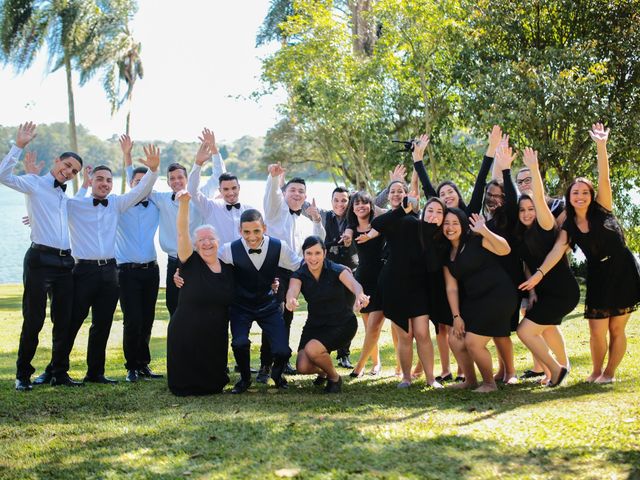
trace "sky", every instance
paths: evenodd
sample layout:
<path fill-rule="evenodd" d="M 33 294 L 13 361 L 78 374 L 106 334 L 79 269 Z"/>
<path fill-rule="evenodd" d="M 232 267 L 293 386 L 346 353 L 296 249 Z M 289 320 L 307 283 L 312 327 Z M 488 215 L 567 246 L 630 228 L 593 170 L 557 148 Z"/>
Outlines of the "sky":
<path fill-rule="evenodd" d="M 276 43 L 256 49 L 255 38 L 269 5 L 269 0 L 180 0 L 139 0 L 139 10 L 131 25 L 134 37 L 142 43 L 143 79 L 137 81 L 133 94 L 132 123 L 131 134 L 134 139 L 195 141 L 203 127 L 212 128 L 219 140 L 231 141 L 246 135 L 263 136 L 277 120 L 276 105 L 284 100 L 284 95 L 278 93 L 262 98 L 257 102 L 248 97 L 252 92 L 260 89 L 261 60 L 277 48 Z M 30 69 L 18 75 L 11 66 L 0 66 L 0 89 L 3 93 L 0 124 L 5 126 L 14 125 L 30 120 L 39 123 L 65 122 L 69 120 L 64 69 L 47 74 L 46 48 L 38 57 Z M 112 117 L 99 77 L 79 88 L 77 74 L 74 74 L 74 88 L 77 123 L 86 126 L 92 134 L 104 139 L 124 132 L 126 107 Z"/>

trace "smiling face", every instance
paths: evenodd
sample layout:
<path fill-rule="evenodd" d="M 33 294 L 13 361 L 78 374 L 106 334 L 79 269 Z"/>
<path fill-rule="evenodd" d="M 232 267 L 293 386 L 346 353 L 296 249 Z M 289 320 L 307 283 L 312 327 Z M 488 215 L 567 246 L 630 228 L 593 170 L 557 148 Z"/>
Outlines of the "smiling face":
<path fill-rule="evenodd" d="M 64 159 L 58 158 L 55 159 L 53 169 L 52 167 L 51 173 L 58 182 L 63 183 L 74 178 L 81 169 L 82 167 L 79 161 L 72 157 L 65 157 Z"/>
<path fill-rule="evenodd" d="M 219 243 L 217 236 L 211 228 L 203 228 L 195 231 L 195 249 L 202 258 L 208 263 L 211 261 L 216 259 Z"/>
<path fill-rule="evenodd" d="M 319 272 L 322 268 L 324 260 L 325 260 L 326 252 L 319 243 L 311 246 L 304 250 L 303 254 L 304 256 L 304 260 L 308 267 L 310 272 L 315 273 Z"/>
<path fill-rule="evenodd" d="M 265 224 L 260 220 L 253 220 L 255 221 L 242 222 L 240 228 L 240 232 L 243 238 L 249 247 L 250 248 L 255 249 L 259 248 L 263 241 L 266 230 Z"/>
<path fill-rule="evenodd" d="M 530 227 L 535 222 L 536 218 L 536 213 L 534 205 L 531 199 L 525 198 L 520 200 L 518 214 L 520 222 L 527 227 Z"/>
<path fill-rule="evenodd" d="M 531 171 L 527 169 L 522 169 L 517 175 L 516 179 L 516 183 L 518 190 L 520 194 L 525 194 L 530 195 L 532 188 L 532 180 Z"/>
<path fill-rule="evenodd" d="M 460 197 L 456 191 L 451 185 L 445 184 L 440 188 L 439 193 L 439 198 L 444 201 L 447 208 L 458 208 L 460 201 Z"/>
<path fill-rule="evenodd" d="M 391 208 L 393 209 L 397 208 L 401 205 L 404 198 L 407 194 L 406 187 L 402 183 L 398 182 L 393 182 L 389 188 L 388 194 L 388 198 Z"/>
<path fill-rule="evenodd" d="M 448 212 L 444 218 L 443 227 L 443 232 L 446 238 L 454 244 L 459 243 L 462 232 L 462 227 L 459 219 L 454 213 Z"/>
<path fill-rule="evenodd" d="M 491 184 L 487 189 L 485 196 L 485 204 L 490 214 L 493 214 L 498 207 L 502 206 L 504 199 L 504 195 L 503 190 L 499 185 Z"/>
<path fill-rule="evenodd" d="M 112 189 L 113 185 L 113 179 L 112 174 L 109 170 L 100 170 L 94 171 L 91 180 L 92 193 L 93 197 L 99 199 L 103 199 L 107 197 L 110 193 Z"/>
<path fill-rule="evenodd" d="M 586 211 L 593 200 L 593 194 L 592 190 L 589 185 L 581 181 L 577 181 L 571 187 L 569 191 L 569 201 L 571 205 L 577 212 L 579 211 L 583 212 Z"/>
<path fill-rule="evenodd" d="M 349 195 L 345 192 L 334 192 L 332 196 L 332 209 L 335 214 L 339 217 L 343 217 L 345 215 L 349 200 Z"/>
<path fill-rule="evenodd" d="M 356 200 L 353 206 L 353 210 L 355 214 L 358 219 L 367 220 L 369 219 L 371 212 L 371 205 L 369 202 L 365 202 L 360 200 Z"/>
<path fill-rule="evenodd" d="M 284 199 L 290 209 L 295 210 L 300 210 L 302 207 L 306 199 L 306 185 L 299 183 L 290 183 L 286 188 L 284 194 Z"/>
<path fill-rule="evenodd" d="M 444 218 L 444 211 L 441 204 L 436 201 L 430 201 L 425 208 L 424 217 L 424 221 L 427 222 L 436 224 L 438 226 L 442 225 Z"/>
<path fill-rule="evenodd" d="M 174 193 L 181 191 L 186 189 L 187 181 L 187 177 L 183 169 L 177 169 L 170 172 L 168 172 L 167 181 L 168 184 Z"/>
<path fill-rule="evenodd" d="M 219 190 L 223 197 L 224 201 L 228 204 L 234 204 L 238 202 L 239 196 L 240 188 L 239 184 L 237 180 L 224 180 L 220 182 Z"/>

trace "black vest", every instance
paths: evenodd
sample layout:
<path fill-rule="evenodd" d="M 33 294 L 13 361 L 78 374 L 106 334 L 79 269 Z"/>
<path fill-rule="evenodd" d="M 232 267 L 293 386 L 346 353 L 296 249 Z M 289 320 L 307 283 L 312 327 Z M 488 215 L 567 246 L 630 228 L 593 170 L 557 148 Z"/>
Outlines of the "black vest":
<path fill-rule="evenodd" d="M 276 296 L 273 294 L 271 286 L 277 274 L 281 248 L 280 240 L 270 237 L 266 256 L 263 264 L 258 271 L 251 261 L 245 247 L 239 239 L 231 243 L 231 250 L 234 266 L 233 270 L 235 282 L 235 303 L 242 305 L 248 305 L 254 307 L 265 305 L 275 300 Z"/>
<path fill-rule="evenodd" d="M 327 249 L 327 258 L 332 261 L 348 267 L 353 270 L 357 267 L 357 259 L 355 247 L 352 243 L 351 247 L 346 247 L 339 242 L 347 226 L 346 218 L 340 221 L 333 211 L 328 211 L 325 217 L 325 221 L 324 225 L 326 234 L 325 241 L 325 245 Z"/>

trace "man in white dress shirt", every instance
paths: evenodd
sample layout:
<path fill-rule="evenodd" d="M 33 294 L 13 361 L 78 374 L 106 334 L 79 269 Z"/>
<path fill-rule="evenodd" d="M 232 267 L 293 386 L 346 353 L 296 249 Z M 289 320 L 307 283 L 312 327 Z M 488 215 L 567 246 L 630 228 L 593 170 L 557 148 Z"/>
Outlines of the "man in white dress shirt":
<path fill-rule="evenodd" d="M 0 164 L 0 183 L 25 194 L 27 198 L 27 207 L 31 228 L 30 236 L 32 243 L 25 256 L 23 277 L 24 287 L 22 303 L 23 321 L 18 352 L 15 388 L 20 391 L 32 390 L 30 378 L 35 370 L 31 364 L 38 345 L 38 336 L 44 324 L 48 293 L 51 297 L 51 318 L 53 325 L 52 368 L 56 373 L 60 372 L 64 357 L 66 335 L 69 328 L 71 316 L 73 283 L 72 270 L 74 263 L 71 253 L 67 220 L 67 203 L 69 199 L 65 193 L 67 181 L 73 179 L 82 167 L 82 159 L 74 152 L 65 152 L 56 159 L 49 173 L 41 177 L 32 174 L 16 176 L 12 171 L 23 150 L 36 137 L 35 124 L 28 122 L 18 128 L 15 144 Z M 61 382 L 72 386 L 78 382 Z"/>

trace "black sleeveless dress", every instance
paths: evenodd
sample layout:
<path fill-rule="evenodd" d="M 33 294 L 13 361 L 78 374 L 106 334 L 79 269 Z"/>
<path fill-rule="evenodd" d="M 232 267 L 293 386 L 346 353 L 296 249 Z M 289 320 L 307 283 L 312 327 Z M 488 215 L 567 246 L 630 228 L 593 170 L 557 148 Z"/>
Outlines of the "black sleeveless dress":
<path fill-rule="evenodd" d="M 185 281 L 180 293 L 177 309 L 172 316 L 168 327 L 167 340 L 167 377 L 169 389 L 176 395 L 202 395 L 220 393 L 229 380 L 227 373 L 229 307 L 233 300 L 234 292 L 234 280 L 231 266 L 221 263 L 222 271 L 214 274 L 196 251 L 189 258 L 181 267 L 180 272 Z"/>
<path fill-rule="evenodd" d="M 527 311 L 525 317 L 539 325 L 560 325 L 562 319 L 574 309 L 579 302 L 580 294 L 579 286 L 570 268 L 565 256 L 550 270 L 544 276 L 535 289 L 537 300 Z M 525 234 L 525 239 L 528 234 L 536 244 L 533 251 L 526 241 L 521 241 L 517 250 L 520 257 L 525 263 L 533 275 L 542 264 L 546 256 L 553 247 L 558 233 L 554 229 L 544 230 L 536 221 Z"/>
<path fill-rule="evenodd" d="M 581 232 L 573 220 L 567 219 L 562 227 L 568 234 L 571 247 L 579 246 L 587 259 L 587 285 L 585 303 L 585 318 L 594 319 L 600 319 L 627 314 L 636 310 L 640 300 L 640 265 L 626 244 L 622 230 L 615 216 L 600 205 L 596 205 L 592 216 L 589 220 L 590 231 L 586 233 Z"/>
<path fill-rule="evenodd" d="M 356 279 L 362 286 L 365 294 L 370 296 L 369 304 L 360 311 L 366 313 L 382 310 L 382 304 L 378 284 L 381 271 L 383 267 L 383 251 L 385 243 L 385 238 L 383 234 L 363 244 L 355 243 L 358 256 L 358 266 L 354 275 Z M 354 240 L 362 235 L 366 235 L 369 230 L 365 232 L 358 232 L 354 225 Z"/>

